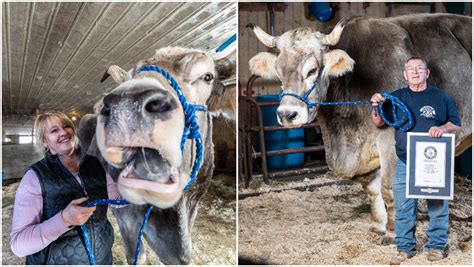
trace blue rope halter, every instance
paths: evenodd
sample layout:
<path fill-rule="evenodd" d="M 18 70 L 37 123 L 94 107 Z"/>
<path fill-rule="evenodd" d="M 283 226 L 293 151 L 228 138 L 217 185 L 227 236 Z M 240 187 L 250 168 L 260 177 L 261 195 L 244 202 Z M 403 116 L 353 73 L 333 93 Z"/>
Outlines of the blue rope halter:
<path fill-rule="evenodd" d="M 167 72 L 158 66 L 151 65 L 140 68 L 137 73 L 148 71 L 154 71 L 163 75 L 174 89 L 183 108 L 185 119 L 185 125 L 180 147 L 183 154 L 184 150 L 184 146 L 187 139 L 194 139 L 196 142 L 196 155 L 190 177 L 190 180 L 183 190 L 187 190 L 192 186 L 196 179 L 199 170 L 202 164 L 203 154 L 203 145 L 201 135 L 199 131 L 199 124 L 196 116 L 195 111 L 207 111 L 207 107 L 203 105 L 193 105 L 188 103 L 180 87 L 174 78 Z M 141 240 L 146 223 L 152 210 L 153 206 L 149 205 L 139 232 L 136 245 L 133 263 L 135 265 L 137 264 L 139 253 L 141 246 Z M 96 262 L 92 252 L 87 229 L 85 223 L 81 227 L 83 233 L 85 245 L 89 260 L 91 265 L 96 265 Z M 105 200 L 101 199 L 88 202 L 86 206 L 90 207 L 98 205 L 121 205 L 130 204 L 127 200 Z"/>
<path fill-rule="evenodd" d="M 396 128 L 400 128 L 400 130 L 406 132 L 410 130 L 413 126 L 413 119 L 411 114 L 406 105 L 402 102 L 396 97 L 386 92 L 382 92 L 381 95 L 386 99 L 392 101 L 392 113 L 393 119 L 391 122 L 384 113 L 383 108 L 383 102 L 380 103 L 378 107 L 374 107 L 374 115 L 377 116 L 377 108 L 381 115 L 383 121 L 388 125 Z M 281 101 L 283 96 L 289 96 L 294 97 L 305 103 L 309 109 L 314 107 L 326 105 L 326 106 L 335 105 L 371 105 L 374 103 L 371 101 L 352 101 L 330 102 L 312 102 L 308 99 L 310 94 L 313 92 L 319 80 L 322 75 L 324 68 L 321 68 L 318 74 L 317 78 L 310 89 L 302 96 L 292 93 L 284 93 L 283 86 L 279 97 Z M 398 118 L 396 110 L 397 108 L 401 110 L 402 116 Z M 401 126 L 406 123 L 408 124 L 404 127 Z"/>
<path fill-rule="evenodd" d="M 183 134 L 181 142 L 181 147 L 182 153 L 184 150 L 184 146 L 187 139 L 194 139 L 196 142 L 196 154 L 197 154 L 190 177 L 191 178 L 189 182 L 183 190 L 187 190 L 191 187 L 195 180 L 202 163 L 203 153 L 203 148 L 202 139 L 199 130 L 199 125 L 198 120 L 195 114 L 195 111 L 207 111 L 207 107 L 203 105 L 192 105 L 188 103 L 180 87 L 174 78 L 167 72 L 163 69 L 157 66 L 151 65 L 140 68 L 137 72 L 137 74 L 141 72 L 152 71 L 157 72 L 161 74 L 166 78 L 168 82 L 173 88 L 177 94 L 178 98 L 182 105 L 185 116 L 185 125 Z"/>

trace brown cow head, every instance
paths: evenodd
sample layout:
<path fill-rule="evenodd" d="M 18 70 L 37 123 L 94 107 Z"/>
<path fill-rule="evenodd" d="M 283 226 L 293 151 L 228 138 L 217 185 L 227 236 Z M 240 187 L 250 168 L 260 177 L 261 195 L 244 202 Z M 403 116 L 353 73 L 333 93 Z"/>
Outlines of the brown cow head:
<path fill-rule="evenodd" d="M 326 35 L 308 28 L 299 28 L 286 32 L 280 36 L 275 37 L 267 34 L 261 28 L 252 24 L 248 25 L 263 44 L 269 47 L 276 47 L 281 51 L 278 55 L 262 52 L 250 59 L 249 64 L 251 73 L 267 79 L 280 80 L 285 93 L 291 93 L 302 96 L 309 90 L 317 78 L 321 68 L 325 67 L 315 89 L 308 99 L 312 102 L 324 101 L 330 77 L 338 77 L 353 70 L 354 62 L 347 53 L 339 49 L 329 50 L 328 46 L 337 44 L 341 34 L 348 20 L 341 20 L 330 34 Z M 308 109 L 305 103 L 292 96 L 283 96 L 277 111 L 279 124 L 286 126 L 298 126 L 313 121 L 316 115 L 316 108 Z"/>
<path fill-rule="evenodd" d="M 221 90 L 221 84 L 216 79 L 217 75 L 213 59 L 207 52 L 177 47 L 167 47 L 157 51 L 154 57 L 139 62 L 128 72 L 115 65 L 110 67 L 107 71 L 119 85 L 103 98 L 96 108 L 98 114 L 96 133 L 97 145 L 104 159 L 112 166 L 120 171 L 119 177 L 114 177 L 117 181 L 119 190 L 123 197 L 133 203 L 138 204 L 150 203 L 161 208 L 167 208 L 174 205 L 182 195 L 183 189 L 188 182 L 191 168 L 186 162 L 192 159 L 192 147 L 189 143 L 185 148 L 183 157 L 180 146 L 184 127 L 184 116 L 183 109 L 175 91 L 161 74 L 157 72 L 137 72 L 142 66 L 155 65 L 165 70 L 174 78 L 181 88 L 189 104 L 205 105 L 214 90 Z M 200 124 L 205 121 L 205 113 L 196 111 Z M 219 110 L 210 110 L 210 112 L 222 112 Z"/>

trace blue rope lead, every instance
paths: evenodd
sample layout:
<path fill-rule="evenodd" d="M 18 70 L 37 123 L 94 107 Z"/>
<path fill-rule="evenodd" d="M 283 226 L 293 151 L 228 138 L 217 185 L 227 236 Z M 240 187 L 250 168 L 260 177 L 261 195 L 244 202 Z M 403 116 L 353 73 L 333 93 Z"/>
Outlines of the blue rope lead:
<path fill-rule="evenodd" d="M 133 265 L 137 265 L 139 254 L 139 253 L 141 246 L 141 238 L 143 234 L 144 230 L 146 224 L 150 214 L 153 207 L 154 206 L 150 205 L 149 206 L 146 213 L 141 227 L 139 231 L 135 252 L 133 263 Z"/>
<path fill-rule="evenodd" d="M 411 114 L 406 105 L 402 102 L 396 97 L 386 92 L 382 92 L 381 95 L 387 100 L 392 101 L 392 112 L 393 120 L 391 122 L 383 110 L 383 102 L 381 102 L 379 106 L 374 108 L 374 113 L 377 117 L 377 110 L 379 110 L 383 121 L 388 125 L 396 128 L 400 128 L 401 131 L 407 132 L 412 128 L 413 124 L 413 119 Z M 311 102 L 306 98 L 289 93 L 280 94 L 280 99 L 286 95 L 295 97 L 307 104 L 308 108 L 312 108 L 318 106 L 350 105 L 371 105 L 374 103 L 371 101 L 353 101 L 331 102 Z M 398 107 L 402 112 L 402 117 L 398 118 L 396 110 Z M 401 126 L 407 123 L 405 127 Z"/>
<path fill-rule="evenodd" d="M 81 227 L 84 239 L 85 247 L 88 255 L 89 261 L 91 265 L 96 265 L 96 262 L 92 251 L 87 229 L 86 224 L 83 224 Z"/>
<path fill-rule="evenodd" d="M 144 230 L 146 224 L 150 214 L 153 207 L 152 205 L 149 205 L 142 224 L 138 235 L 133 264 L 136 265 L 138 260 L 139 253 L 141 246 L 141 240 Z M 88 255 L 90 264 L 92 265 L 96 265 L 96 263 L 91 247 L 90 243 L 87 228 L 85 223 L 81 227 L 83 233 L 86 250 Z M 125 200 L 112 200 L 100 199 L 98 200 L 91 201 L 86 204 L 87 208 L 98 205 L 122 205 L 131 204 Z"/>
<path fill-rule="evenodd" d="M 92 251 L 88 233 L 87 228 L 85 223 L 81 227 L 84 239 L 84 241 L 89 260 L 89 261 L 91 265 L 96 265 L 96 262 Z M 98 205 L 110 205 L 108 204 L 115 205 L 124 205 L 129 204 L 129 202 L 125 200 L 108 200 L 101 199 L 97 200 L 91 201 L 86 204 L 87 207 L 90 207 Z"/>
<path fill-rule="evenodd" d="M 381 115 L 383 121 L 388 125 L 396 128 L 400 128 L 400 130 L 406 132 L 410 130 L 413 126 L 413 118 L 411 114 L 406 105 L 402 102 L 396 97 L 386 92 L 382 92 L 381 95 L 387 100 L 392 101 L 392 111 L 393 121 L 389 120 L 384 113 L 383 108 L 383 102 L 379 104 L 379 106 L 374 108 L 374 115 L 377 116 L 377 108 Z M 327 105 L 371 105 L 374 103 L 371 101 L 353 101 L 331 102 L 312 102 L 308 100 L 309 96 L 315 88 L 323 72 L 324 68 L 321 68 L 317 78 L 310 89 L 306 92 L 304 96 L 300 96 L 296 94 L 292 93 L 284 93 L 283 86 L 279 97 L 281 102 L 282 96 L 289 96 L 294 97 L 305 103 L 309 109 L 319 106 Z M 397 108 L 401 110 L 402 116 L 398 119 L 397 112 Z M 401 126 L 406 123 L 408 124 L 404 127 Z"/>
<path fill-rule="evenodd" d="M 91 201 L 86 204 L 87 207 L 90 207 L 98 205 L 125 205 L 130 204 L 128 201 L 124 200 L 116 200 L 102 199 L 99 199 Z"/>

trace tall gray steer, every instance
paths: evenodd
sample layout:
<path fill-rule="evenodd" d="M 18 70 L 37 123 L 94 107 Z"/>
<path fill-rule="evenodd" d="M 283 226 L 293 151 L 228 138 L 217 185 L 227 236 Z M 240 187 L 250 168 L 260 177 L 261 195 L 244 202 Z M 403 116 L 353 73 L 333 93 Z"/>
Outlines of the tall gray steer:
<path fill-rule="evenodd" d="M 286 93 L 291 93 L 303 96 L 314 83 L 319 72 L 324 67 L 318 84 L 309 97 L 310 102 L 370 100 L 372 93 L 383 91 L 392 91 L 405 85 L 402 74 L 403 66 L 407 59 L 414 55 L 425 57 L 431 72 L 429 83 L 444 89 L 453 100 L 460 113 L 462 121 L 462 129 L 456 141 L 461 141 L 471 133 L 471 65 L 472 47 L 471 38 L 472 18 L 463 16 L 443 14 L 423 14 L 380 19 L 365 19 L 341 20 L 329 34 L 324 34 L 309 28 L 299 28 L 286 32 L 279 36 L 270 36 L 257 26 L 249 24 L 259 40 L 268 47 L 277 47 L 280 51 L 278 55 L 262 52 L 253 57 L 249 62 L 251 73 L 267 78 L 280 81 Z M 372 230 L 382 233 L 393 228 L 393 212 L 391 183 L 394 172 L 396 157 L 394 146 L 394 130 L 390 126 L 380 130 L 371 124 L 369 118 L 370 106 L 325 106 L 309 109 L 303 102 L 292 96 L 283 96 L 277 111 L 279 123 L 290 127 L 302 125 L 317 119 L 321 126 L 328 167 L 338 175 L 356 180 L 360 180 L 371 201 L 372 221 Z M 378 169 L 374 180 L 358 179 L 363 175 Z"/>
<path fill-rule="evenodd" d="M 177 47 L 167 47 L 157 51 L 154 57 L 139 62 L 128 72 L 117 66 L 111 66 L 107 71 L 119 85 L 104 97 L 96 106 L 96 115 L 86 115 L 80 122 L 78 134 L 90 153 L 100 158 L 108 171 L 117 182 L 120 193 L 126 199 L 134 204 L 112 210 L 118 221 L 123 239 L 128 262 L 132 263 L 139 230 L 148 204 L 156 206 L 152 211 L 144 232 L 144 237 L 163 264 L 189 264 L 191 257 L 191 231 L 201 197 L 206 193 L 211 180 L 214 168 L 214 155 L 212 139 L 212 117 L 221 114 L 233 119 L 235 111 L 235 88 L 226 88 L 218 81 L 213 59 L 207 52 Z M 155 65 L 165 70 L 176 80 L 190 104 L 204 105 L 208 103 L 208 112 L 197 112 L 204 149 L 203 163 L 196 180 L 190 190 L 182 191 L 188 182 L 195 155 L 194 143 L 188 140 L 182 155 L 180 144 L 184 126 L 184 113 L 175 91 L 161 74 L 154 72 L 137 72 L 142 66 Z M 145 250 L 141 249 L 139 263 L 143 263 L 145 256 Z"/>

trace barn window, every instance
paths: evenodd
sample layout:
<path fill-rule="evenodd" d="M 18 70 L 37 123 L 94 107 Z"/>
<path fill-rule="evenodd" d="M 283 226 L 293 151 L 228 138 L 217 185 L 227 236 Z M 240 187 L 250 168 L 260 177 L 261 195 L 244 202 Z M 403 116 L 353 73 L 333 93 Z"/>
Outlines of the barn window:
<path fill-rule="evenodd" d="M 31 135 L 22 135 L 24 136 L 19 136 L 19 144 L 28 144 L 33 142 L 33 136 Z"/>

